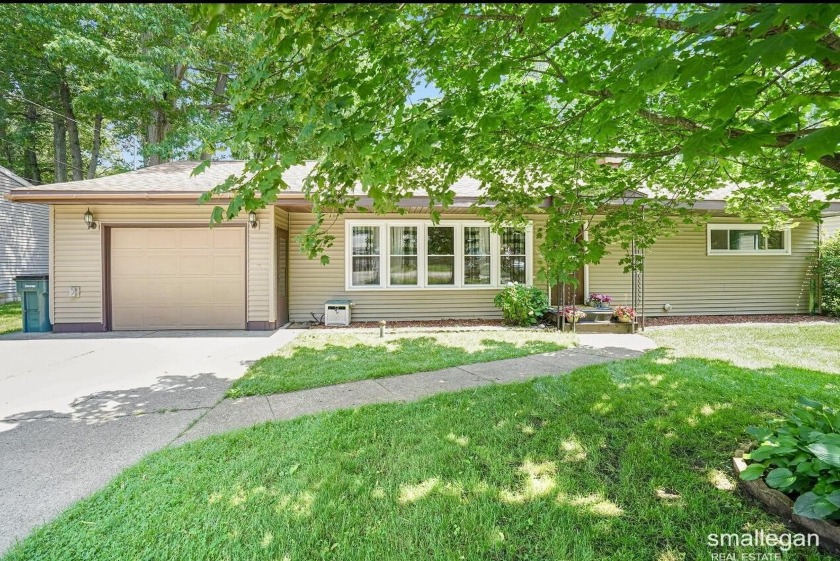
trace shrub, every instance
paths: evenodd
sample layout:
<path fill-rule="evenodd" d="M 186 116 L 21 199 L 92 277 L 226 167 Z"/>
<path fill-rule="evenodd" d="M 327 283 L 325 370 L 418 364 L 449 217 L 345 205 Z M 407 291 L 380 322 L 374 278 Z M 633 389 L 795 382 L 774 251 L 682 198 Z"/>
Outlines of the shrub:
<path fill-rule="evenodd" d="M 840 231 L 822 244 L 820 250 L 820 269 L 822 277 L 822 291 L 821 308 L 822 312 L 829 315 L 840 316 Z"/>
<path fill-rule="evenodd" d="M 785 419 L 776 421 L 769 427 L 748 427 L 747 432 L 757 439 L 761 445 L 743 457 L 751 462 L 741 474 L 741 479 L 752 480 L 763 477 L 768 486 L 780 490 L 795 499 L 793 511 L 800 516 L 819 519 L 840 520 L 840 412 L 817 402 L 801 399 L 799 403 Z"/>
<path fill-rule="evenodd" d="M 514 283 L 509 283 L 494 299 L 495 306 L 501 308 L 505 323 L 513 325 L 526 326 L 536 324 L 550 307 L 546 292 L 535 287 Z"/>

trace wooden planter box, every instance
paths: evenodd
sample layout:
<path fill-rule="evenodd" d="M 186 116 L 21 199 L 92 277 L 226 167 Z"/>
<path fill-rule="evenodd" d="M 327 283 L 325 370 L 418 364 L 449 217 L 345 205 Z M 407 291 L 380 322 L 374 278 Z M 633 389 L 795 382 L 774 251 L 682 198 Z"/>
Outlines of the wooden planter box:
<path fill-rule="evenodd" d="M 840 526 L 828 521 L 801 517 L 793 512 L 793 501 L 783 493 L 775 489 L 770 488 L 761 478 L 750 481 L 740 480 L 740 474 L 748 467 L 743 457 L 733 457 L 733 465 L 737 481 L 737 486 L 762 504 L 768 511 L 781 518 L 801 532 L 818 534 L 820 548 L 831 553 L 840 555 Z"/>

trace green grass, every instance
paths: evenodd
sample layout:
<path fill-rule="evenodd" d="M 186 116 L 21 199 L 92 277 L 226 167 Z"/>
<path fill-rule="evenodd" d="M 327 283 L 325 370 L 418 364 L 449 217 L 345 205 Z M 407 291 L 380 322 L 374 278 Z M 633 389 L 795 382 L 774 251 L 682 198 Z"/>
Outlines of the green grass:
<path fill-rule="evenodd" d="M 787 324 L 739 326 L 735 325 L 689 326 L 650 328 L 644 333 L 660 346 L 672 349 L 675 356 L 686 357 L 715 358 L 730 361 L 735 365 L 751 368 L 771 367 L 777 365 L 801 367 L 840 374 L 840 323 L 822 323 L 809 325 Z"/>
<path fill-rule="evenodd" d="M 276 353 L 257 361 L 242 378 L 236 381 L 228 392 L 228 397 L 279 393 L 352 381 L 441 369 L 454 366 L 510 358 L 565 348 L 574 344 L 573 336 L 556 332 L 521 329 L 496 329 L 492 330 L 399 332 L 380 338 L 377 330 L 329 331 L 306 333 Z"/>
<path fill-rule="evenodd" d="M 0 335 L 4 334 L 17 332 L 22 330 L 22 324 L 21 307 L 20 302 L 9 302 L 11 303 L 0 304 Z"/>
<path fill-rule="evenodd" d="M 778 520 L 732 490 L 731 456 L 747 439 L 743 429 L 786 411 L 801 394 L 837 405 L 840 381 L 836 375 L 789 367 L 745 369 L 720 361 L 673 357 L 659 350 L 640 359 L 583 368 L 567 376 L 441 395 L 417 403 L 380 405 L 266 424 L 152 454 L 90 498 L 82 501 L 13 549 L 5 561 L 71 560 L 330 559 L 506 559 L 635 560 L 709 559 L 711 553 L 776 553 L 775 548 L 707 548 L 710 533 L 785 532 Z M 829 560 L 814 550 L 798 548 L 782 558 Z"/>

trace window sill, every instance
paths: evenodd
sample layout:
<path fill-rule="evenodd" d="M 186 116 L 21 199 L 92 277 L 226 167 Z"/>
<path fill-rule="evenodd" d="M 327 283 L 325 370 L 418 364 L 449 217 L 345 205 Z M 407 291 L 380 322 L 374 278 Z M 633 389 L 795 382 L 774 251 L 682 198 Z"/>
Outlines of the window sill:
<path fill-rule="evenodd" d="M 412 286 L 400 286 L 384 287 L 380 286 L 368 287 L 345 287 L 345 291 L 350 292 L 394 292 L 417 291 L 461 291 L 484 290 L 501 290 L 506 286 L 480 285 L 474 286 L 437 286 L 433 287 L 427 286 L 422 287 Z"/>
<path fill-rule="evenodd" d="M 736 250 L 707 250 L 707 256 L 780 256 L 791 255 L 791 251 L 779 250 L 749 251 Z"/>

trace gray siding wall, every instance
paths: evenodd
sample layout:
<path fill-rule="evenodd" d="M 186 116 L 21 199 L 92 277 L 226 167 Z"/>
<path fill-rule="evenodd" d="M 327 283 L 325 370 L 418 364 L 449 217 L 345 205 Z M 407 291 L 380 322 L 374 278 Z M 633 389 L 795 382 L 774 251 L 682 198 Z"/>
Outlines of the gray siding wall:
<path fill-rule="evenodd" d="M 14 203 L 5 198 L 11 189 L 30 185 L 25 181 L 4 168 L 0 167 L 0 245 L 2 252 L 0 259 L 0 302 L 18 299 L 13 279 L 16 275 L 26 273 L 48 273 L 49 237 L 49 211 L 46 205 Z"/>
<path fill-rule="evenodd" d="M 815 223 L 803 220 L 791 232 L 791 255 L 707 255 L 706 227 L 681 226 L 677 235 L 662 238 L 646 252 L 645 273 L 645 314 L 650 316 L 659 315 L 717 315 L 806 313 L 808 309 L 810 273 L 816 249 L 818 227 Z M 620 247 L 613 247 L 598 265 L 589 266 L 589 291 L 607 293 L 615 299 L 614 304 L 629 303 L 631 298 L 631 279 L 618 264 L 623 252 Z M 728 217 L 712 218 L 710 223 L 744 223 L 742 219 Z M 663 309 L 664 303 L 671 303 L 672 309 L 666 314 Z"/>

